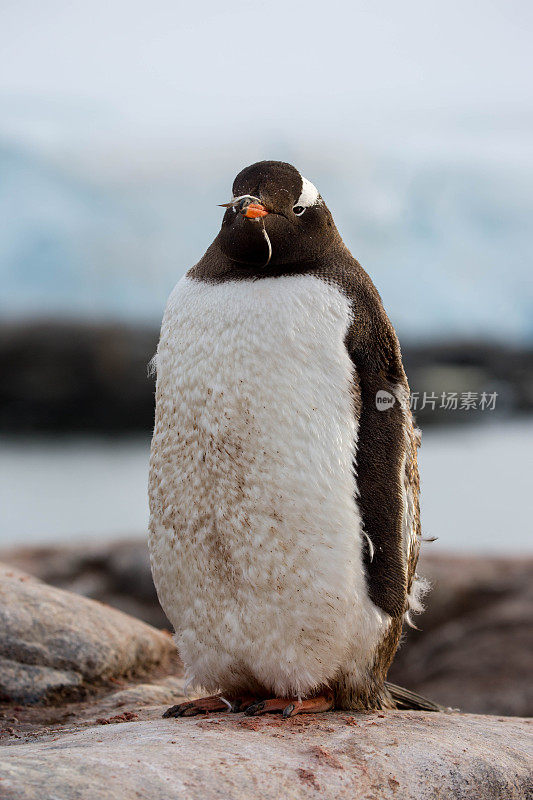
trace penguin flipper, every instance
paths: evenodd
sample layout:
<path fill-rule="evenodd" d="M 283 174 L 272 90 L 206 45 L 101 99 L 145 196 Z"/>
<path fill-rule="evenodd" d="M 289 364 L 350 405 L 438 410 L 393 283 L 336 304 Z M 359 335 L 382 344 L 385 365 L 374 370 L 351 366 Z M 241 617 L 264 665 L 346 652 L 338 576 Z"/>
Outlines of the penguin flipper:
<path fill-rule="evenodd" d="M 357 446 L 354 467 L 357 483 L 357 500 L 368 545 L 363 555 L 369 594 L 373 603 L 394 618 L 402 617 L 409 608 L 409 600 L 419 552 L 420 529 L 417 454 L 418 440 L 409 406 L 409 388 L 402 361 L 400 346 L 394 329 L 386 314 L 377 291 L 368 276 L 351 255 L 339 282 L 352 304 L 353 320 L 345 341 L 354 369 L 354 391 L 358 421 Z"/>
<path fill-rule="evenodd" d="M 387 368 L 358 358 L 351 353 L 355 366 L 360 395 L 360 410 L 355 468 L 358 492 L 357 500 L 362 518 L 364 531 L 371 543 L 365 553 L 365 565 L 370 599 L 391 617 L 401 617 L 407 609 L 407 596 L 414 566 L 411 562 L 408 544 L 405 540 L 404 520 L 405 506 L 404 494 L 406 441 L 406 420 L 404 411 L 396 400 L 388 407 L 382 409 L 377 406 L 378 393 L 387 392 L 392 398 L 397 389 L 406 385 L 405 376 L 400 374 L 396 380 Z"/>

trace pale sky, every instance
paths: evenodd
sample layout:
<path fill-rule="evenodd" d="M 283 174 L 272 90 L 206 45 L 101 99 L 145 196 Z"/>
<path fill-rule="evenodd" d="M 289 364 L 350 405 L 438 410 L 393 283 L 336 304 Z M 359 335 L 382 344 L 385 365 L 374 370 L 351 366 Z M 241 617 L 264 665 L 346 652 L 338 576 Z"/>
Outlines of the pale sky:
<path fill-rule="evenodd" d="M 0 132 L 23 130 L 28 137 L 111 138 L 114 133 L 132 139 L 222 140 L 231 138 L 276 137 L 293 141 L 379 136 L 402 120 L 415 128 L 435 118 L 437 127 L 451 114 L 467 119 L 478 114 L 489 126 L 504 127 L 531 118 L 532 31 L 533 5 L 529 0 L 449 0 L 441 3 L 413 0 L 288 2 L 284 0 L 233 2 L 209 0 L 199 3 L 168 0 L 3 0 L 0 12 Z"/>

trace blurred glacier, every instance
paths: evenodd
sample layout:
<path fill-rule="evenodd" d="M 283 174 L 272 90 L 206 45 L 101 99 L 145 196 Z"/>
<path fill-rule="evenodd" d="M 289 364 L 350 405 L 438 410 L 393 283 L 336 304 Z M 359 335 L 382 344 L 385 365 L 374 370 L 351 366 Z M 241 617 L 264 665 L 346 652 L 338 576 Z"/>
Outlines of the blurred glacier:
<path fill-rule="evenodd" d="M 265 156 L 313 164 L 309 178 L 319 186 L 349 247 L 372 276 L 401 335 L 409 339 L 479 337 L 525 342 L 533 339 L 533 299 L 531 225 L 533 215 L 532 172 L 528 162 L 474 158 L 440 157 L 412 149 L 399 155 L 346 146 L 335 158 L 330 151 L 304 152 L 276 141 L 263 147 Z M 83 168 L 74 160 L 5 140 L 0 146 L 0 313 L 5 317 L 116 319 L 143 322 L 159 319 L 169 290 L 187 268 L 196 262 L 216 234 L 222 216 L 216 204 L 228 199 L 234 174 L 242 167 L 237 149 L 225 152 L 216 169 L 211 168 L 214 160 L 181 145 L 157 158 L 146 157 L 140 170 L 133 161 L 114 169 L 112 153 L 98 165 Z"/>

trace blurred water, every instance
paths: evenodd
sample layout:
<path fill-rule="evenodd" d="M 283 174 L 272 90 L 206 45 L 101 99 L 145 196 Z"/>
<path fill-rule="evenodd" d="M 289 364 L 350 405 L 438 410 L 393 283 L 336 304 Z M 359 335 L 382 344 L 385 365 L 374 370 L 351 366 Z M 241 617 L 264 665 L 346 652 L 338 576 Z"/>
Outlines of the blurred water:
<path fill-rule="evenodd" d="M 145 535 L 148 515 L 146 493 L 149 442 L 145 437 L 133 440 L 71 439 L 64 441 L 3 440 L 0 444 L 0 546 L 57 542 L 80 543 L 89 539 L 110 539 L 130 535 Z M 533 420 L 465 428 L 448 428 L 425 433 L 420 458 L 423 526 L 425 534 L 439 537 L 437 543 L 425 545 L 433 552 L 449 550 L 484 553 L 519 554 L 532 549 L 530 501 L 533 460 Z"/>
<path fill-rule="evenodd" d="M 110 538 L 141 533 L 146 530 L 148 518 L 147 499 L 147 486 L 149 439 L 140 438 L 114 441 L 94 438 L 71 438 L 63 440 L 42 440 L 20 439 L 1 442 L 0 447 L 0 544 L 27 544 L 55 542 L 81 543 L 88 538 Z"/>

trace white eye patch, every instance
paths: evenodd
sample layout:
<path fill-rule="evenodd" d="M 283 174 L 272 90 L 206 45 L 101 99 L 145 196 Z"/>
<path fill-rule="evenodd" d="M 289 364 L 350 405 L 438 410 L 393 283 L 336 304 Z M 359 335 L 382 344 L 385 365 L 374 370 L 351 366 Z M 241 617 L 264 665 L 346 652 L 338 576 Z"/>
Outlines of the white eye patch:
<path fill-rule="evenodd" d="M 303 185 L 301 194 L 296 203 L 295 207 L 299 206 L 307 208 L 316 204 L 319 200 L 319 193 L 315 186 L 309 181 L 305 177 L 301 176 Z"/>

